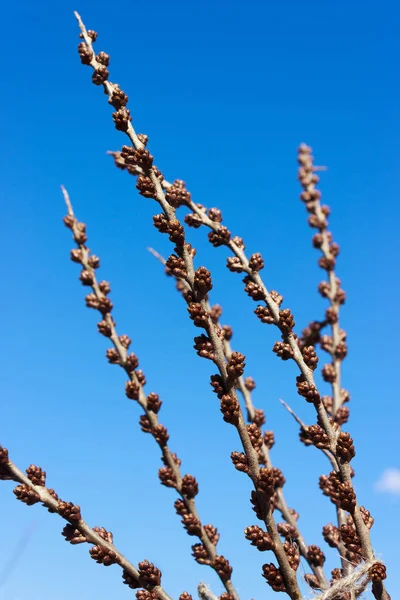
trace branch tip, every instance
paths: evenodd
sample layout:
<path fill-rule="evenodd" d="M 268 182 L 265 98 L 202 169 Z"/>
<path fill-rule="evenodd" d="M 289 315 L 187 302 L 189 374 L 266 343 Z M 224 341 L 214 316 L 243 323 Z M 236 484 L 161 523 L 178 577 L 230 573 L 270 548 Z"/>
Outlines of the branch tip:
<path fill-rule="evenodd" d="M 60 185 L 61 189 L 67 208 L 68 212 L 69 215 L 74 216 L 72 205 L 70 200 L 69 195 L 66 189 L 62 184 L 61 187 Z"/>

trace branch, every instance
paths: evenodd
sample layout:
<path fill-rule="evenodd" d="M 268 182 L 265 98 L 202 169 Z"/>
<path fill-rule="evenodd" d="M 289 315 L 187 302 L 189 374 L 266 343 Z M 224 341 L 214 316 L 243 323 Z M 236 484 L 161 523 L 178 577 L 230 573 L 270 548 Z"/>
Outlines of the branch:
<path fill-rule="evenodd" d="M 119 365 L 129 377 L 125 387 L 126 396 L 140 405 L 144 411 L 140 421 L 142 431 L 152 434 L 161 450 L 164 467 L 159 470 L 160 481 L 164 486 L 175 488 L 181 499 L 175 502 L 175 510 L 182 518 L 182 522 L 188 534 L 197 536 L 202 543 L 192 546 L 193 556 L 198 563 L 210 565 L 215 569 L 227 591 L 236 599 L 238 598 L 230 578 L 220 570 L 219 563 L 225 558 L 217 555 L 216 548 L 219 536 L 216 528 L 211 525 L 202 525 L 194 499 L 198 492 L 198 483 L 192 475 L 182 475 L 180 468 L 181 460 L 170 449 L 168 444 L 169 436 L 167 429 L 159 422 L 158 415 L 162 403 L 156 393 L 146 395 L 144 388 L 146 380 L 142 371 L 138 370 L 139 360 L 135 354 L 126 352 L 132 342 L 127 335 L 118 335 L 115 323 L 111 313 L 113 306 L 108 296 L 111 288 L 109 282 L 97 280 L 96 270 L 100 265 L 100 259 L 89 251 L 87 246 L 86 225 L 76 220 L 70 199 L 66 189 L 62 190 L 69 214 L 64 219 L 65 225 L 71 230 L 78 249 L 71 251 L 71 259 L 82 266 L 80 278 L 82 284 L 91 288 L 92 293 L 86 296 L 86 305 L 99 311 L 103 318 L 98 324 L 98 331 L 112 342 L 113 348 L 108 349 L 106 355 L 109 363 Z"/>
<path fill-rule="evenodd" d="M 54 490 L 44 487 L 46 473 L 39 468 L 32 465 L 27 469 L 28 477 L 10 460 L 6 449 L 0 446 L 0 479 L 10 479 L 21 484 L 13 490 L 17 498 L 28 505 L 32 505 L 40 502 L 52 513 L 56 513 L 68 522 L 63 531 L 64 538 L 74 545 L 81 543 L 90 543 L 95 545 L 90 550 L 90 555 L 97 562 L 106 566 L 117 563 L 123 570 L 124 583 L 133 589 L 142 588 L 152 592 L 162 600 L 173 600 L 161 586 L 161 573 L 153 564 L 146 560 L 140 563 L 138 567 L 129 562 L 113 543 L 113 536 L 103 528 L 92 528 L 82 519 L 79 506 L 60 500 Z"/>
<path fill-rule="evenodd" d="M 211 278 L 209 271 L 203 267 L 195 270 L 193 262 L 194 250 L 186 241 L 184 229 L 176 216 L 176 206 L 188 195 L 182 182 L 175 182 L 174 186 L 170 186 L 165 195 L 162 182 L 164 178 L 159 169 L 154 166 L 153 158 L 145 148 L 147 137 L 136 133 L 132 126 L 130 112 L 126 107 L 128 99 L 125 93 L 117 86 L 108 81 L 109 74 L 104 62 L 108 63 L 108 54 L 100 62 L 93 52 L 92 37 L 86 30 L 79 15 L 75 13 L 84 43 L 80 44 L 79 51 L 83 63 L 91 66 L 94 70 L 93 83 L 103 86 L 111 104 L 117 109 L 112 116 L 117 129 L 127 134 L 132 146 L 123 146 L 122 153 L 125 163 L 139 166 L 144 172 L 138 178 L 137 187 L 143 196 L 153 198 L 161 207 L 162 213 L 154 217 L 154 224 L 161 233 L 166 233 L 175 246 L 171 261 L 183 275 L 190 287 L 190 297 L 187 296 L 189 314 L 196 326 L 205 330 L 207 339 L 202 338 L 205 350 L 218 368 L 219 373 L 212 377 L 212 384 L 220 400 L 225 419 L 236 427 L 244 450 L 244 458 L 240 457 L 242 467 L 252 480 L 254 488 L 253 497 L 256 513 L 264 521 L 273 544 L 274 552 L 279 564 L 279 570 L 273 565 L 264 565 L 264 575 L 270 583 L 279 581 L 277 574 L 283 580 L 279 585 L 281 591 L 286 591 L 292 600 L 301 600 L 301 595 L 296 576 L 295 569 L 298 565 L 297 559 L 289 558 L 281 541 L 272 513 L 271 498 L 282 477 L 268 469 L 260 470 L 258 462 L 258 455 L 253 445 L 258 443 L 251 436 L 244 419 L 235 389 L 236 378 L 242 374 L 245 357 L 237 352 L 226 365 L 220 332 L 213 322 L 207 311 L 205 295 L 210 290 Z M 231 568 L 227 562 L 220 561 L 220 571 L 230 575 Z M 234 453 L 236 460 L 238 453 Z"/>
<path fill-rule="evenodd" d="M 289 528 L 277 526 L 279 532 L 286 537 L 286 541 L 290 539 L 295 540 L 298 544 L 301 556 L 306 560 L 317 579 L 321 589 L 326 589 L 329 585 L 324 573 L 322 566 L 317 565 L 310 560 L 309 555 L 309 547 L 298 528 L 296 512 L 288 507 L 284 494 L 283 488 L 281 487 L 276 490 L 276 501 L 274 497 L 275 506 L 281 513 L 286 522 L 291 526 Z M 247 420 L 261 428 L 261 426 L 265 421 L 265 415 L 263 410 L 255 409 L 252 399 L 252 390 L 256 387 L 253 378 L 245 378 L 241 375 L 237 381 L 237 388 L 244 399 L 247 412 Z M 263 443 L 259 452 L 259 457 L 268 468 L 273 468 L 273 464 L 270 456 L 270 449 L 274 443 L 273 432 L 268 430 L 263 437 Z M 227 363 L 232 355 L 232 350 L 230 344 L 230 340 L 233 334 L 232 330 L 229 326 L 229 335 L 224 337 L 224 352 Z M 215 323 L 223 330 L 227 331 L 221 324 L 218 319 L 222 313 L 222 308 L 218 305 L 216 305 L 217 310 L 213 311 L 207 300 L 207 308 L 210 313 L 214 311 L 215 317 Z M 166 266 L 166 262 L 165 258 L 152 248 L 148 247 L 148 251 L 164 266 Z M 188 290 L 187 283 L 182 279 L 176 278 L 178 291 Z M 282 404 L 294 415 L 293 411 L 281 400 Z M 165 273 L 169 276 L 173 276 L 171 272 L 167 268 Z M 303 423 L 303 428 L 308 428 Z M 331 460 L 331 455 L 328 454 Z"/>
<path fill-rule="evenodd" d="M 228 258 L 227 266 L 230 271 L 247 274 L 244 279 L 246 293 L 255 301 L 262 301 L 265 305 L 259 305 L 255 312 L 262 322 L 274 325 L 279 329 L 283 342 L 277 342 L 273 350 L 284 360 L 293 359 L 301 372 L 296 381 L 299 395 L 315 406 L 318 422 L 327 435 L 328 447 L 338 464 L 337 471 L 339 475 L 338 485 L 341 496 L 341 507 L 351 512 L 362 551 L 363 558 L 367 561 L 373 561 L 374 557 L 369 530 L 365 523 L 357 501 L 352 482 L 349 461 L 343 458 L 347 451 L 352 449 L 352 441 L 348 434 L 339 433 L 337 424 L 331 421 L 320 395 L 313 374 L 318 359 L 313 348 L 301 349 L 294 331 L 295 321 L 290 309 L 280 309 L 284 298 L 276 291 L 269 292 L 260 273 L 264 265 L 264 261 L 259 253 L 252 254 L 249 260 L 246 255 L 244 241 L 238 236 L 232 237 L 230 231 L 220 224 L 222 220 L 221 212 L 214 208 L 208 210 L 189 199 L 184 204 L 193 211 L 184 218 L 188 225 L 195 227 L 205 226 L 210 229 L 209 240 L 215 246 L 227 246 L 235 256 Z M 376 596 L 377 600 L 388 600 L 388 596 L 382 583 L 374 587 L 380 590 Z M 341 435 L 341 445 L 336 445 Z M 213 218 L 218 212 L 218 219 Z"/>

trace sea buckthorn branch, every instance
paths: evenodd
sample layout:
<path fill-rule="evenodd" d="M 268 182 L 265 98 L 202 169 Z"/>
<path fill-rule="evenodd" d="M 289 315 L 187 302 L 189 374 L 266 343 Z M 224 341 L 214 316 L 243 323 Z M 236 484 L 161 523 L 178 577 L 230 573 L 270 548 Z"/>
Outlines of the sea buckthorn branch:
<path fill-rule="evenodd" d="M 275 506 L 281 513 L 286 523 L 278 523 L 277 528 L 280 535 L 284 537 L 286 541 L 294 540 L 298 545 L 301 556 L 307 561 L 318 583 L 318 589 L 327 589 L 329 585 L 324 573 L 323 564 L 317 564 L 309 558 L 316 546 L 308 546 L 297 525 L 298 515 L 295 510 L 288 507 L 282 486 L 276 490 L 273 500 Z M 244 399 L 247 415 L 247 420 L 261 428 L 265 421 L 265 412 L 261 409 L 255 409 L 252 398 L 252 391 L 257 387 L 252 377 L 245 377 L 241 375 L 237 380 L 236 387 Z M 207 309 L 212 315 L 216 325 L 226 332 L 223 340 L 225 356 L 227 363 L 233 353 L 230 343 L 233 333 L 231 326 L 221 325 L 219 319 L 222 314 L 222 307 L 218 305 L 211 306 L 206 298 Z M 272 470 L 273 464 L 270 455 L 270 450 L 274 444 L 274 431 L 265 431 L 263 435 L 263 443 L 259 452 L 259 462 Z M 166 265 L 166 259 L 152 248 L 148 248 L 149 252 L 164 266 L 166 275 L 175 279 L 177 290 L 181 293 L 189 291 L 188 282 L 174 275 Z M 299 419 L 286 403 L 280 401 L 301 425 L 306 432 L 307 428 Z M 335 461 L 329 451 L 323 450 L 332 461 Z M 333 462 L 333 467 L 337 464 Z"/>
<path fill-rule="evenodd" d="M 319 168 L 314 166 L 311 148 L 305 144 L 301 144 L 298 150 L 298 178 L 303 189 L 300 198 L 305 204 L 307 211 L 310 215 L 308 221 L 310 226 L 317 229 L 318 233 L 313 236 L 313 246 L 321 251 L 322 255 L 318 262 L 319 266 L 327 272 L 328 282 L 324 281 L 320 283 L 318 288 L 321 295 L 330 301 L 330 307 L 326 310 L 325 321 L 331 326 L 332 336 L 323 336 L 319 341 L 321 348 L 331 356 L 331 363 L 323 366 L 322 373 L 324 380 L 332 385 L 332 399 L 327 398 L 324 404 L 329 413 L 341 424 L 346 423 L 348 419 L 348 409 L 342 410 L 342 414 L 338 414 L 344 402 L 348 402 L 350 398 L 348 392 L 341 389 L 341 363 L 347 354 L 346 332 L 340 329 L 339 320 L 340 307 L 344 304 L 346 297 L 344 290 L 340 286 L 340 281 L 336 276 L 335 271 L 336 259 L 340 251 L 339 245 L 333 241 L 331 232 L 327 230 L 328 224 L 327 218 L 330 213 L 330 207 L 321 204 L 321 192 L 315 187 L 320 178 L 315 171 Z"/>
<path fill-rule="evenodd" d="M 66 190 L 62 189 L 68 212 L 64 220 L 65 225 L 71 229 L 77 248 L 71 251 L 71 259 L 82 266 L 80 280 L 84 286 L 90 287 L 93 292 L 86 296 L 86 305 L 99 311 L 103 318 L 98 324 L 99 333 L 111 340 L 113 347 L 105 352 L 109 363 L 119 365 L 129 377 L 125 387 L 126 396 L 139 404 L 144 411 L 139 423 L 143 432 L 149 433 L 154 437 L 162 452 L 162 460 L 165 466 L 159 470 L 160 481 L 164 486 L 174 488 L 181 497 L 175 503 L 176 512 L 182 517 L 182 524 L 189 535 L 198 537 L 201 543 L 192 545 L 193 556 L 198 563 L 211 566 L 217 573 L 229 595 L 236 600 L 238 600 L 238 595 L 224 567 L 226 558 L 218 555 L 216 549 L 220 534 L 213 525 L 202 525 L 194 499 L 198 492 L 198 483 L 192 475 L 182 475 L 180 468 L 181 460 L 170 449 L 168 444 L 169 436 L 167 429 L 159 422 L 158 415 L 162 402 L 156 393 L 145 394 L 144 387 L 146 380 L 142 371 L 138 369 L 139 361 L 134 353 L 127 354 L 132 340 L 126 335 L 119 336 L 116 329 L 116 324 L 111 314 L 113 306 L 108 296 L 111 288 L 107 281 L 98 281 L 96 271 L 100 264 L 100 259 L 89 251 L 87 244 L 86 225 L 76 220 L 70 199 Z"/>
<path fill-rule="evenodd" d="M 232 453 L 232 459 L 236 467 L 248 474 L 253 483 L 252 501 L 257 517 L 266 524 L 268 541 L 262 549 L 272 549 L 279 564 L 278 568 L 272 563 L 263 565 L 263 575 L 274 591 L 286 591 L 292 600 L 300 600 L 301 595 L 297 580 L 296 573 L 300 558 L 294 545 L 287 542 L 282 544 L 274 519 L 272 497 L 276 489 L 283 484 L 283 476 L 278 469 L 259 469 L 258 458 L 261 434 L 253 430 L 251 425 L 247 427 L 237 397 L 235 386 L 236 379 L 243 372 L 245 357 L 237 352 L 233 353 L 229 362 L 224 361 L 223 334 L 213 322 L 205 304 L 205 297 L 212 286 L 211 275 L 205 267 L 195 268 L 193 262 L 195 251 L 185 239 L 184 228 L 176 216 L 176 208 L 189 197 L 182 181 L 177 181 L 164 193 L 162 183 L 163 175 L 153 164 L 153 158 L 145 147 L 147 137 L 136 133 L 132 127 L 130 113 L 126 106 L 128 99 L 125 93 L 117 86 L 108 81 L 109 74 L 107 68 L 109 57 L 104 53 L 94 54 L 92 41 L 98 36 L 93 32 L 87 32 L 79 15 L 75 13 L 84 40 L 78 48 L 82 63 L 92 66 L 94 72 L 92 78 L 93 84 L 102 85 L 110 103 L 118 110 L 112 114 L 116 129 L 128 134 L 132 146 L 123 146 L 121 154 L 127 164 L 138 165 L 144 172 L 138 178 L 137 187 L 142 196 L 155 199 L 162 209 L 162 213 L 154 217 L 154 224 L 159 231 L 168 235 L 171 242 L 175 244 L 174 253 L 166 261 L 190 285 L 190 291 L 187 295 L 188 312 L 195 325 L 207 333 L 195 338 L 195 342 L 203 345 L 218 368 L 219 373 L 211 378 L 212 385 L 220 400 L 224 419 L 236 427 L 245 453 Z M 222 569 L 230 578 L 231 568 L 227 560 Z"/>
<path fill-rule="evenodd" d="M 260 274 L 264 264 L 260 253 L 255 253 L 248 259 L 244 251 L 245 247 L 244 241 L 238 236 L 232 237 L 230 231 L 223 225 L 221 212 L 214 208 L 207 210 L 204 206 L 196 204 L 188 197 L 184 204 L 193 211 L 184 218 L 187 224 L 196 228 L 203 226 L 210 228 L 209 239 L 213 246 L 227 246 L 235 256 L 228 258 L 227 266 L 232 272 L 245 273 L 245 291 L 254 301 L 263 301 L 265 306 L 259 305 L 255 312 L 263 323 L 273 324 L 279 328 L 283 341 L 278 341 L 273 348 L 274 352 L 284 360 L 294 360 L 299 367 L 300 373 L 296 380 L 298 393 L 316 408 L 318 419 L 317 426 L 321 428 L 326 436 L 327 447 L 337 461 L 339 478 L 335 485 L 340 486 L 341 499 L 339 503 L 341 508 L 350 511 L 362 552 L 362 558 L 367 561 L 373 561 L 374 557 L 369 531 L 357 502 L 351 478 L 350 460 L 355 454 L 352 441 L 348 433 L 340 431 L 339 425 L 328 413 L 317 388 L 313 373 L 319 361 L 313 346 L 303 346 L 294 332 L 294 318 L 290 310 L 280 308 L 283 300 L 282 296 L 275 291 L 269 292 Z M 389 597 L 382 582 L 373 586 L 373 592 L 377 600 L 387 600 Z M 341 529 L 346 526 L 342 522 Z"/>
<path fill-rule="evenodd" d="M 324 323 L 330 325 L 332 335 L 321 335 L 322 324 L 318 322 L 311 323 L 303 332 L 302 344 L 305 345 L 308 340 L 303 337 L 308 333 L 309 337 L 314 337 L 313 344 L 318 343 L 323 350 L 330 354 L 331 362 L 323 366 L 322 371 L 323 380 L 332 386 L 332 396 L 323 396 L 322 402 L 335 423 L 341 426 L 349 420 L 349 408 L 342 405 L 350 400 L 349 392 L 341 388 L 341 363 L 347 354 L 346 333 L 339 327 L 339 314 L 341 305 L 345 302 L 346 294 L 340 286 L 340 281 L 335 274 L 336 259 L 340 250 L 339 245 L 333 241 L 331 233 L 328 229 L 328 217 L 330 213 L 330 207 L 321 204 L 321 192 L 316 188 L 319 178 L 317 171 L 322 169 L 314 166 L 311 148 L 305 144 L 301 144 L 298 150 L 298 178 L 303 190 L 300 195 L 300 199 L 304 202 L 306 209 L 309 214 L 308 224 L 319 231 L 312 238 L 314 248 L 321 250 L 322 255 L 318 262 L 319 266 L 327 272 L 328 280 L 320 283 L 318 289 L 321 295 L 330 301 L 330 307 L 326 310 Z M 353 569 L 354 558 L 350 552 L 340 552 L 343 575 L 349 575 Z M 346 526 L 347 519 L 344 510 L 338 506 L 336 507 L 339 530 Z M 350 555 L 350 559 L 345 557 Z"/>
<path fill-rule="evenodd" d="M 110 102 L 117 110 L 113 115 L 116 128 L 127 133 L 133 147 L 123 146 L 121 154 L 127 164 L 137 165 L 143 169 L 144 176 L 139 176 L 137 186 L 142 196 L 154 198 L 160 205 L 164 213 L 154 218 L 156 227 L 163 233 L 167 233 L 175 246 L 176 255 L 170 257 L 174 262 L 176 258 L 182 261 L 177 268 L 185 267 L 185 277 L 190 285 L 194 299 L 199 299 L 211 282 L 209 271 L 203 267 L 195 273 L 193 262 L 194 251 L 190 245 L 185 243 L 184 229 L 176 217 L 176 208 L 184 203 L 192 208 L 193 214 L 187 216 L 186 222 L 195 226 L 203 224 L 204 208 L 194 204 L 181 182 L 176 181 L 164 194 L 162 185 L 163 175 L 153 164 L 153 158 L 145 148 L 146 136 L 137 136 L 131 124 L 131 115 L 126 107 L 127 97 L 118 87 L 108 82 L 108 72 L 94 56 L 91 39 L 80 20 L 82 36 L 86 42 L 79 47 L 82 62 L 94 67 L 93 83 L 103 86 Z M 313 372 L 316 366 L 315 348 L 301 348 L 293 331 L 294 319 L 289 309 L 279 310 L 282 299 L 276 292 L 269 293 L 258 272 L 264 266 L 260 254 L 252 255 L 248 261 L 243 251 L 244 245 L 240 238 L 231 238 L 230 233 L 225 226 L 221 226 L 220 210 L 210 209 L 207 218 L 211 225 L 210 241 L 215 246 L 226 245 L 234 251 L 235 256 L 227 262 L 232 271 L 247 272 L 245 279 L 247 293 L 255 300 L 264 300 L 266 307 L 259 306 L 256 313 L 263 322 L 275 323 L 281 331 L 283 342 L 277 342 L 273 350 L 284 359 L 291 358 L 299 365 L 301 374 L 297 379 L 298 393 L 316 406 L 320 424 L 328 437 L 331 451 L 335 454 L 338 437 L 322 402 L 314 381 Z M 238 353 L 230 371 L 225 365 L 220 336 L 214 328 L 211 320 L 204 307 L 203 299 L 197 302 L 189 302 L 189 312 L 196 325 L 206 330 L 213 353 L 212 360 L 217 364 L 220 374 L 211 380 L 221 400 L 229 395 L 230 408 L 237 403 L 239 410 L 237 427 L 245 452 L 244 459 L 240 456 L 234 456 L 240 470 L 246 470 L 254 483 L 257 516 L 265 522 L 270 534 L 272 512 L 269 503 L 265 504 L 265 497 L 272 488 L 271 482 L 260 480 L 253 444 L 243 418 L 232 381 L 242 367 L 245 358 Z M 373 560 L 373 553 L 368 530 L 355 498 L 349 465 L 349 448 L 353 444 L 348 440 L 341 440 L 341 458 L 337 483 L 342 507 L 347 507 L 352 514 L 365 559 Z M 264 566 L 264 576 L 276 592 L 286 590 L 291 597 L 298 597 L 297 581 L 290 571 L 290 565 L 295 570 L 294 560 L 287 561 L 291 551 L 284 553 L 279 536 L 274 538 L 272 529 L 274 549 L 279 565 L 279 571 L 273 564 Z M 377 598 L 387 598 L 382 582 L 373 591 Z M 263 472 L 263 478 L 277 481 L 275 476 Z"/>
<path fill-rule="evenodd" d="M 137 567 L 127 560 L 123 554 L 117 549 L 113 542 L 113 534 L 102 527 L 91 527 L 82 519 L 80 507 L 70 502 L 62 501 L 53 489 L 45 488 L 46 478 L 46 472 L 39 467 L 32 465 L 26 470 L 26 476 L 10 459 L 7 449 L 0 445 L 0 480 L 12 480 L 20 484 L 13 490 L 16 498 L 29 506 L 40 503 L 51 513 L 56 513 L 68 522 L 61 534 L 73 545 L 84 543 L 93 544 L 89 552 L 92 559 L 106 567 L 116 563 L 123 569 L 123 582 L 133 589 L 144 588 L 137 592 L 137 600 L 152 600 L 158 598 L 162 600 L 172 600 L 168 594 L 161 585 L 161 571 L 147 560 L 140 562 Z M 189 596 L 186 591 L 181 597 L 185 594 Z"/>

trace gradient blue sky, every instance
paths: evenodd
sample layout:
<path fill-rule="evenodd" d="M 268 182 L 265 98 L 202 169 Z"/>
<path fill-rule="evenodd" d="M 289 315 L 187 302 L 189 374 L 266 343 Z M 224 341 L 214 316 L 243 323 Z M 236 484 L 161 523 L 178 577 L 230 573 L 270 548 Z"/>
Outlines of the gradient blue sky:
<path fill-rule="evenodd" d="M 148 244 L 167 254 L 170 243 L 151 226 L 156 206 L 136 194 L 133 179 L 115 169 L 105 151 L 119 148 L 125 138 L 113 129 L 110 106 L 77 56 L 78 33 L 72 10 L 79 10 L 87 26 L 100 32 L 96 47 L 111 54 L 111 77 L 129 94 L 134 126 L 150 136 L 150 148 L 168 179 L 184 178 L 196 201 L 219 206 L 232 233 L 244 236 L 250 252 L 260 251 L 265 259 L 265 281 L 282 292 L 300 328 L 324 313 L 325 305 L 315 291 L 323 273 L 318 269 L 296 177 L 296 147 L 302 140 L 313 146 L 317 163 L 330 166 L 322 178 L 323 198 L 332 208 L 331 228 L 342 249 L 337 271 L 349 296 L 341 322 L 349 334 L 350 353 L 344 367 L 344 384 L 352 393 L 350 428 L 358 454 L 354 462 L 358 495 L 377 520 L 372 536 L 377 553 L 387 562 L 393 599 L 400 584 L 398 564 L 399 496 L 376 492 L 374 485 L 386 467 L 399 468 L 398 349 L 397 341 L 399 177 L 399 6 L 394 1 L 276 2 L 124 2 L 24 2 L 2 6 L 2 105 L 0 163 L 3 227 L 1 239 L 2 314 L 1 441 L 21 467 L 36 462 L 48 471 L 48 483 L 64 498 L 80 504 L 87 522 L 113 530 L 117 544 L 134 563 L 147 557 L 164 571 L 163 585 L 175 597 L 203 580 L 221 591 L 211 571 L 196 564 L 190 556 L 190 543 L 172 507 L 176 495 L 158 484 L 159 450 L 138 428 L 139 408 L 124 397 L 124 374 L 104 362 L 105 342 L 96 332 L 96 315 L 84 308 L 84 290 L 78 282 L 79 269 L 68 260 L 71 238 L 61 222 L 64 210 L 59 184 L 67 185 L 78 216 L 88 223 L 89 245 L 102 259 L 101 276 L 110 280 L 119 333 L 129 333 L 148 380 L 147 391 L 157 391 L 165 402 L 160 419 L 170 430 L 171 448 L 183 458 L 183 469 L 196 475 L 200 484 L 198 504 L 203 521 L 217 524 L 221 532 L 220 553 L 228 555 L 234 567 L 234 581 L 244 599 L 273 596 L 259 573 L 264 558 L 243 539 L 243 528 L 257 521 L 249 506 L 250 482 L 230 466 L 229 453 L 240 448 L 234 430 L 223 423 L 208 381 L 213 365 L 198 358 L 192 348 L 194 330 L 171 283 L 145 248 Z M 318 491 L 318 475 L 329 470 L 323 456 L 297 443 L 297 428 L 277 400 L 284 397 L 306 420 L 314 420 L 312 409 L 295 394 L 295 367 L 278 361 L 270 351 L 277 332 L 257 322 L 239 279 L 225 270 L 225 250 L 210 248 L 203 230 L 189 233 L 198 250 L 198 263 L 210 267 L 216 279 L 211 299 L 224 305 L 224 321 L 234 327 L 233 346 L 247 355 L 247 373 L 256 379 L 255 403 L 264 408 L 277 438 L 272 460 L 285 471 L 287 500 L 301 513 L 300 525 L 309 543 L 321 543 L 321 526 L 334 518 L 333 506 Z M 62 521 L 39 506 L 28 508 L 14 500 L 11 483 L 1 484 L 0 600 L 120 600 L 134 594 L 122 586 L 119 568 L 104 569 L 89 558 L 87 546 L 71 547 L 61 538 Z M 327 550 L 330 568 L 338 565 L 334 554 Z"/>

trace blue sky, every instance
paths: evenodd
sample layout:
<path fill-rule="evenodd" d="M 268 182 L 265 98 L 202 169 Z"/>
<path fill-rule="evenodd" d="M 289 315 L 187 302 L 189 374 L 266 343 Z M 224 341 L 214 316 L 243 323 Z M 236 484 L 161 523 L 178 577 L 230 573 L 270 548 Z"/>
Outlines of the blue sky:
<path fill-rule="evenodd" d="M 349 298 L 342 313 L 350 350 L 344 366 L 344 385 L 352 393 L 350 429 L 358 452 L 354 462 L 359 499 L 375 516 L 374 547 L 387 563 L 392 594 L 400 587 L 398 567 L 399 493 L 377 492 L 375 485 L 385 469 L 399 469 L 397 360 L 399 144 L 398 5 L 393 2 L 254 2 L 165 2 L 113 4 L 80 0 L 79 4 L 61 1 L 2 6 L 2 105 L 0 163 L 3 227 L 1 239 L 2 316 L 1 441 L 21 468 L 35 462 L 47 470 L 49 483 L 61 496 L 80 504 L 87 522 L 113 530 L 116 544 L 134 563 L 149 557 L 164 571 L 164 586 L 175 597 L 204 580 L 220 593 L 216 577 L 190 557 L 190 543 L 173 510 L 174 493 L 158 484 L 159 452 L 152 440 L 138 429 L 139 408 L 124 397 L 124 374 L 104 362 L 105 342 L 97 333 L 96 316 L 85 308 L 77 267 L 68 260 L 71 240 L 61 221 L 64 211 L 59 185 L 68 187 L 78 217 L 88 223 L 89 245 L 102 259 L 101 277 L 110 280 L 119 333 L 129 333 L 148 379 L 147 391 L 157 391 L 165 402 L 160 417 L 171 433 L 171 448 L 181 456 L 184 469 L 199 479 L 198 505 L 203 521 L 217 525 L 221 531 L 220 552 L 231 559 L 236 587 L 245 599 L 273 595 L 259 574 L 265 558 L 243 539 L 243 528 L 256 522 L 249 505 L 250 483 L 230 466 L 229 453 L 240 448 L 234 430 L 223 423 L 208 381 L 212 366 L 198 358 L 192 348 L 194 331 L 183 304 L 157 262 L 145 250 L 149 244 L 166 255 L 170 244 L 151 225 L 156 206 L 136 194 L 133 179 L 115 169 L 105 151 L 119 148 L 125 139 L 113 127 L 110 108 L 100 89 L 91 84 L 91 70 L 81 66 L 77 52 L 78 33 L 72 10 L 79 10 L 87 26 L 100 32 L 96 48 L 111 53 L 111 77 L 128 93 L 135 128 L 150 135 L 150 148 L 167 179 L 184 178 L 196 201 L 221 208 L 230 231 L 245 238 L 249 252 L 261 251 L 265 259 L 264 277 L 270 288 L 282 291 L 300 329 L 326 309 L 315 288 L 322 278 L 296 181 L 296 148 L 302 140 L 313 146 L 317 164 L 329 166 L 321 181 L 324 201 L 332 207 L 331 228 L 342 249 L 337 269 Z M 198 264 L 209 266 L 215 278 L 212 300 L 225 306 L 223 321 L 234 327 L 233 347 L 247 355 L 247 373 L 256 379 L 255 403 L 264 408 L 277 439 L 272 460 L 285 471 L 287 501 L 301 513 L 300 525 L 308 542 L 321 544 L 321 526 L 334 519 L 334 508 L 318 491 L 318 476 L 329 469 L 322 455 L 297 443 L 297 428 L 278 402 L 282 397 L 310 423 L 314 412 L 295 394 L 295 367 L 279 361 L 271 352 L 277 332 L 257 322 L 239 278 L 225 270 L 226 250 L 211 248 L 203 230 L 189 232 L 198 250 Z M 91 561 L 86 548 L 67 545 L 59 534 L 64 524 L 38 506 L 28 508 L 15 501 L 10 483 L 1 484 L 0 600 L 126 599 L 132 593 L 121 585 L 119 568 L 105 569 Z M 336 557 L 327 550 L 330 568 L 337 566 Z"/>

